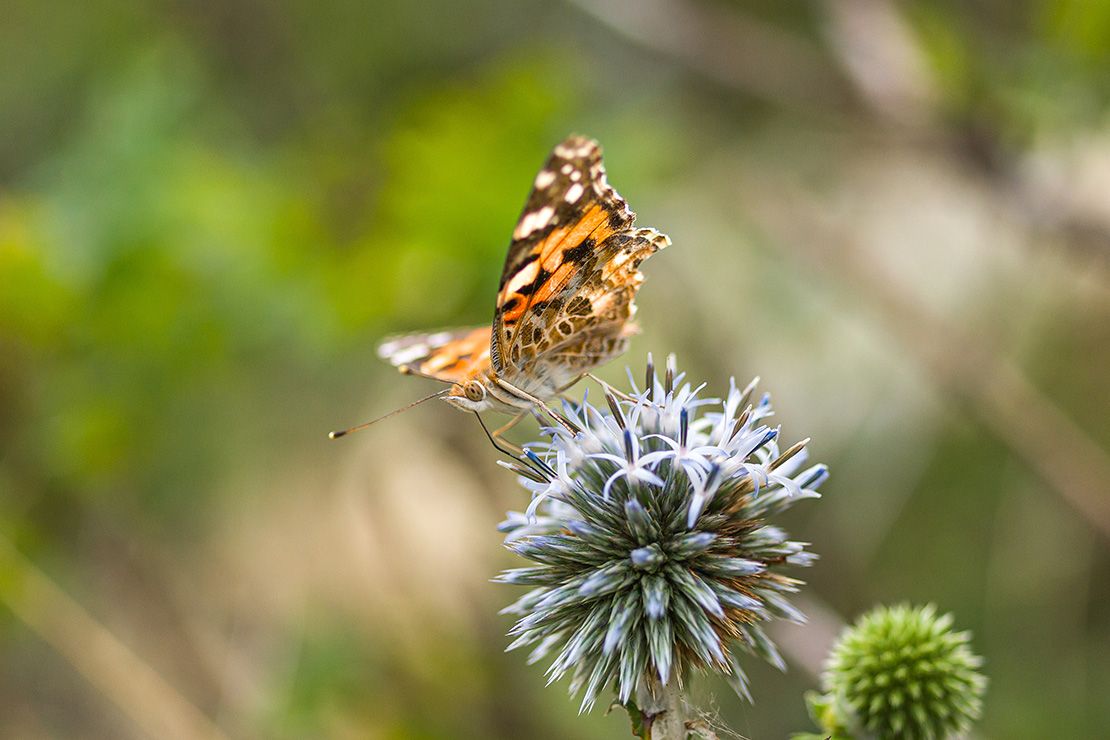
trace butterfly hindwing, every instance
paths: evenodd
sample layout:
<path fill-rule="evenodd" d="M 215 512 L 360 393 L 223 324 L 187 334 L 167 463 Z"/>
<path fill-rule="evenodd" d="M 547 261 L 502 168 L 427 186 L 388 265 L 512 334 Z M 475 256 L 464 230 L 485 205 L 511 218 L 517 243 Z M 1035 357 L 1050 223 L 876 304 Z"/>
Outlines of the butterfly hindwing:
<path fill-rule="evenodd" d="M 665 236 L 651 229 L 638 229 L 615 234 L 598 247 L 593 257 L 543 307 L 533 304 L 534 311 L 523 318 L 517 331 L 519 354 L 525 373 L 550 379 L 557 387 L 567 383 L 582 373 L 624 352 L 636 328 L 631 322 L 635 312 L 633 299 L 644 279 L 638 268 L 642 261 L 669 243 Z M 510 366 L 506 371 L 511 380 L 516 366 Z"/>
<path fill-rule="evenodd" d="M 526 338 L 531 328 L 532 340 L 538 338 L 538 330 L 543 329 L 544 338 L 521 350 L 522 356 L 534 356 L 532 362 L 551 365 L 568 378 L 605 362 L 624 352 L 628 339 L 637 331 L 632 322 L 636 309 L 633 300 L 644 278 L 638 268 L 641 262 L 669 243 L 667 237 L 651 229 L 640 229 L 615 234 L 599 247 L 593 263 L 585 266 L 579 278 L 569 284 L 540 311 L 536 312 L 520 326 L 519 334 Z"/>

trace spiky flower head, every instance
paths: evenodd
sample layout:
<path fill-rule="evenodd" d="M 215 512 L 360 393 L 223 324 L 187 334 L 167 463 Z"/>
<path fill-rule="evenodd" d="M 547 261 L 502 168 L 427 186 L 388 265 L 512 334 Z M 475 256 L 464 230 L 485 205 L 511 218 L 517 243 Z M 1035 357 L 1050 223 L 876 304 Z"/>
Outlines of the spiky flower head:
<path fill-rule="evenodd" d="M 965 731 L 981 712 L 981 700 L 988 680 L 976 670 L 983 661 L 969 650 L 970 633 L 952 631 L 952 614 L 937 616 L 933 605 L 913 609 L 905 604 L 893 607 L 879 607 L 860 618 L 856 624 L 844 630 L 831 651 L 821 683 L 827 695 L 808 698 L 812 711 L 826 732 L 860 738 L 873 737 L 882 740 L 942 740 Z"/>
<path fill-rule="evenodd" d="M 755 383 L 740 391 L 733 383 L 725 400 L 703 399 L 675 373 L 672 356 L 662 381 L 656 374 L 649 355 L 646 389 L 620 399 L 606 388 L 608 408 L 566 403 L 563 411 L 581 431 L 575 435 L 561 428 L 546 429 L 551 441 L 531 445 L 524 456 L 530 465 L 508 464 L 534 496 L 527 513 L 511 512 L 502 527 L 508 547 L 536 565 L 504 572 L 499 581 L 534 587 L 505 612 L 520 615 L 510 649 L 533 644 L 530 663 L 558 651 L 548 673 L 552 682 L 569 673 L 572 693 L 583 692 L 583 710 L 592 706 L 603 687 L 615 686 L 618 701 L 626 705 L 642 680 L 667 684 L 672 675 L 684 677 L 691 668 L 721 672 L 741 695 L 747 696 L 746 679 L 734 653 L 736 648 L 762 657 L 782 669 L 785 664 L 760 625 L 776 617 L 798 622 L 804 618 L 785 598 L 801 583 L 777 572 L 783 565 L 808 566 L 816 557 L 767 520 L 801 499 L 819 496 L 814 490 L 828 477 L 822 464 L 798 472 L 805 457 L 804 441 L 779 454 L 777 432 L 764 422 L 772 412 L 768 395 L 749 405 Z"/>

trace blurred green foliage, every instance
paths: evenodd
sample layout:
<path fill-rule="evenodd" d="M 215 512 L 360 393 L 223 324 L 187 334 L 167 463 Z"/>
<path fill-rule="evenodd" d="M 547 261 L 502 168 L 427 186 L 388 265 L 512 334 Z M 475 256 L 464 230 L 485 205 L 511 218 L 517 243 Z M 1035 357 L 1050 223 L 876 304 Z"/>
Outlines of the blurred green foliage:
<path fill-rule="evenodd" d="M 1110 557 L 1098 525 L 1056 494 L 1056 482 L 975 406 L 976 393 L 939 378 L 920 357 L 891 345 L 874 285 L 797 251 L 799 243 L 870 244 L 894 294 L 913 295 L 1018 367 L 1103 457 L 1110 446 L 1110 388 L 1105 375 L 1110 215 L 1098 199 L 1110 146 L 1110 3 L 1087 0 L 1045 2 L 651 3 L 629 16 L 622 3 L 402 2 L 6 2 L 0 32 L 0 534 L 229 737 L 614 737 L 629 733 L 623 717 L 578 716 L 560 687 L 544 691 L 542 669 L 501 654 L 509 621 L 495 614 L 513 595 L 484 586 L 506 561 L 494 528 L 501 511 L 526 505 L 470 418 L 425 406 L 349 445 L 327 444 L 325 431 L 388 411 L 422 392 L 375 363 L 374 342 L 392 332 L 487 322 L 509 235 L 536 169 L 553 143 L 574 130 L 600 139 L 612 180 L 646 224 L 670 233 L 675 246 L 644 266 L 650 278 L 640 300 L 645 335 L 627 361 L 639 369 L 645 351 L 683 351 L 683 364 L 723 392 L 729 375 L 763 374 L 792 438 L 815 428 L 814 454 L 833 468 L 822 511 L 787 524 L 825 557 L 807 590 L 848 619 L 878 601 L 932 601 L 972 628 L 990 680 L 982 736 L 1096 735 L 1110 723 Z M 79 656 L 21 610 L 19 579 L 0 578 L 0 614 L 0 735 L 7 737 L 151 737 L 107 679 L 89 678 Z M 799 664 L 785 677 L 753 665 L 755 707 L 737 707 L 719 691 L 722 718 L 747 737 L 779 737 L 806 726 L 802 692 L 816 683 Z M 910 126 L 850 70 L 854 21 L 886 52 L 911 41 L 927 78 Z M 466 557 L 420 555 L 452 539 L 481 565 L 457 572 Z M 453 500 L 480 526 L 462 533 L 441 509 Z M 791 63 L 754 74 L 761 58 Z M 933 264 L 902 261 L 937 249 Z M 1106 506 L 1108 486 L 1084 494 Z M 948 305 L 927 304 L 954 284 Z M 411 475 L 445 476 L 415 487 Z M 883 201 L 904 187 L 907 202 Z"/>

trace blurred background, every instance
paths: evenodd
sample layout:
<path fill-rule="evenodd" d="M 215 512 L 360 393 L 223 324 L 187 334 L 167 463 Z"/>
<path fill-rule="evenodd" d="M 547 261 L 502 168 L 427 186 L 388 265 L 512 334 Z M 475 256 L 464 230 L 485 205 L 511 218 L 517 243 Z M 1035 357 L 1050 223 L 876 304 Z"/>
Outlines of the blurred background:
<path fill-rule="evenodd" d="M 339 442 L 326 437 L 437 389 L 426 381 L 401 377 L 374 357 L 376 341 L 396 332 L 489 322 L 505 249 L 533 177 L 554 144 L 573 131 L 601 140 L 611 180 L 646 225 L 670 234 L 674 246 L 645 263 L 639 318 L 645 332 L 602 376 L 622 386 L 626 362 L 640 378 L 647 354 L 677 353 L 680 366 L 715 395 L 758 374 L 774 398 L 785 445 L 812 436 L 811 459 L 832 467 L 822 500 L 799 505 L 780 523 L 821 555 L 799 600 L 812 624 L 775 630 L 791 664 L 786 674 L 748 660 L 756 704 L 744 705 L 722 682 L 697 682 L 697 699 L 740 735 L 758 740 L 810 729 L 802 699 L 838 626 L 877 603 L 934 602 L 968 630 L 991 678 L 979 738 L 1099 737 L 1110 723 L 1110 2 L 1095 0 L 832 0 L 825 2 L 726 0 L 403 1 L 180 0 L 160 3 L 5 0 L 0 27 L 0 736 L 7 738 L 617 738 L 631 735 L 624 713 L 577 715 L 578 704 L 505 645 L 512 618 L 496 613 L 520 592 L 488 581 L 513 562 L 494 527 L 528 500 L 470 417 L 433 402 Z M 537 434 L 529 421 L 509 435 L 520 443 Z"/>

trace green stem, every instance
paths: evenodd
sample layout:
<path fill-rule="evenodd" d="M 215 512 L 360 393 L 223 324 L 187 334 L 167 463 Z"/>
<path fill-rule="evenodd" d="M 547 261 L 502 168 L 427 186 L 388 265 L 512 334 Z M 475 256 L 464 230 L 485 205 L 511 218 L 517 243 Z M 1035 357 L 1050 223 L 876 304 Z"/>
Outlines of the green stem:
<path fill-rule="evenodd" d="M 635 700 L 643 725 L 646 729 L 645 740 L 685 740 L 687 736 L 686 723 L 686 711 L 679 688 L 677 676 L 673 675 L 666 685 L 662 684 L 655 675 L 641 682 Z"/>

